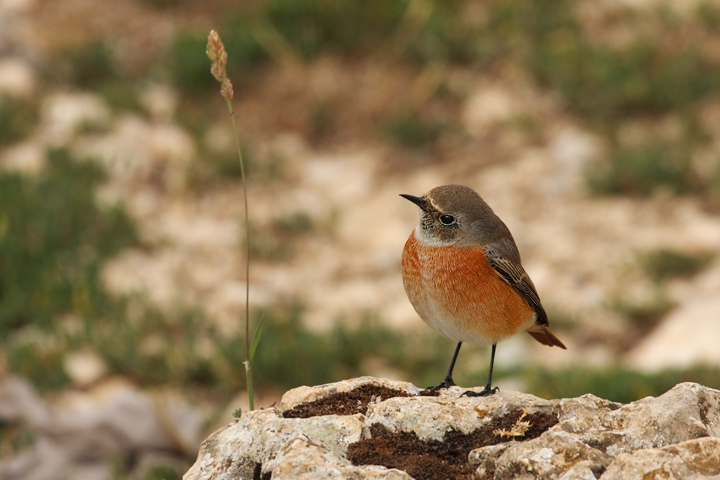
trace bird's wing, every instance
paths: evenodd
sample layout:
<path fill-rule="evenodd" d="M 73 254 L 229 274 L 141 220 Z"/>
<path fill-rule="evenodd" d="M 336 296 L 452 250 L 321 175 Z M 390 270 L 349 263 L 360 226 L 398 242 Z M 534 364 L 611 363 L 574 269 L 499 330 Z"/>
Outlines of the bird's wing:
<path fill-rule="evenodd" d="M 489 263 L 501 278 L 518 292 L 520 293 L 533 308 L 537 315 L 537 324 L 548 326 L 547 315 L 541 304 L 539 296 L 530 278 L 520 263 L 516 248 L 501 242 L 496 242 L 483 248 L 484 252 Z"/>

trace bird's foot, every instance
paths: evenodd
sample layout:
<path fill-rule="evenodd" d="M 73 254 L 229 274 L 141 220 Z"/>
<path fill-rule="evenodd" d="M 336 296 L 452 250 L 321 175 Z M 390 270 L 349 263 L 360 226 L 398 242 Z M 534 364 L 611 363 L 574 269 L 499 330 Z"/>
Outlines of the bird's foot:
<path fill-rule="evenodd" d="M 482 397 L 489 396 L 494 394 L 498 391 L 498 387 L 491 388 L 488 384 L 481 392 L 477 392 L 469 390 L 463 393 L 461 396 L 476 397 Z"/>
<path fill-rule="evenodd" d="M 429 393 L 431 395 L 435 395 L 439 390 L 448 388 L 452 386 L 456 386 L 456 385 L 451 377 L 446 377 L 439 385 L 431 387 L 426 388 L 425 392 Z"/>

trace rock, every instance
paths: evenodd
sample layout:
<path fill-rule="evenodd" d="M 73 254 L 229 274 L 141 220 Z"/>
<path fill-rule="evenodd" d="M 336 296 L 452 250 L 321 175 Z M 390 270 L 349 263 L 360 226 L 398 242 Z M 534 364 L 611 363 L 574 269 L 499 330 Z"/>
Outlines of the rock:
<path fill-rule="evenodd" d="M 323 447 L 333 454 L 342 457 L 349 444 L 369 437 L 369 432 L 359 414 L 351 416 L 329 416 L 306 419 L 284 419 L 277 408 L 248 412 L 242 415 L 238 422 L 222 428 L 206 440 L 202 445 L 198 461 L 184 477 L 188 479 L 210 479 L 224 473 L 235 475 L 235 478 L 247 478 L 252 479 L 257 465 L 263 465 L 274 460 L 281 448 L 300 434 L 312 442 Z M 226 461 L 230 461 L 232 465 L 229 470 L 225 468 Z"/>
<path fill-rule="evenodd" d="M 144 89 L 140 96 L 140 100 L 144 108 L 153 120 L 159 122 L 169 122 L 174 118 L 178 103 L 178 94 L 174 89 L 167 85 L 153 84 Z"/>
<path fill-rule="evenodd" d="M 532 477 L 537 478 L 556 478 L 568 472 L 580 462 L 584 462 L 583 470 L 587 469 L 599 474 L 612 459 L 609 455 L 583 442 L 576 437 L 566 432 L 552 432 L 548 431 L 548 435 L 525 442 L 519 442 L 505 451 L 496 462 L 493 478 L 499 479 Z"/>
<path fill-rule="evenodd" d="M 0 95 L 29 99 L 36 93 L 37 79 L 34 71 L 30 65 L 24 60 L 20 58 L 4 58 L 0 60 Z"/>
<path fill-rule="evenodd" d="M 151 397 L 123 383 L 98 387 L 93 391 L 68 395 L 51 406 L 41 400 L 26 381 L 10 378 L 0 385 L 0 421 L 30 432 L 36 440 L 33 445 L 23 449 L 17 456 L 0 458 L 0 479 L 53 480 L 59 478 L 75 478 L 85 480 L 103 480 L 111 475 L 114 463 L 148 458 L 142 464 L 146 468 L 153 454 L 161 455 L 166 464 L 168 458 L 175 458 L 177 463 L 199 447 L 201 420 L 199 415 L 180 402 L 156 395 Z"/>
<path fill-rule="evenodd" d="M 659 326 L 643 339 L 641 343 L 628 354 L 627 362 L 631 367 L 647 371 L 655 371 L 667 368 L 684 368 L 697 364 L 720 365 L 720 350 L 716 341 L 720 336 L 720 299 L 715 296 L 691 303 L 680 307 L 665 318 Z"/>
<path fill-rule="evenodd" d="M 602 476 L 602 480 L 643 480 L 649 478 L 673 478 L 678 479 L 720 477 L 720 439 L 713 437 L 707 437 L 690 440 L 658 449 L 647 449 L 639 450 L 631 454 L 621 454 Z"/>
<path fill-rule="evenodd" d="M 66 146 L 82 128 L 90 127 L 95 128 L 108 126 L 111 115 L 110 106 L 98 95 L 90 93 L 55 93 L 45 97 L 42 103 L 40 111 L 40 137 L 48 147 L 59 147 Z"/>
<path fill-rule="evenodd" d="M 45 166 L 45 152 L 43 148 L 35 142 L 28 141 L 17 144 L 5 149 L 0 155 L 0 167 L 6 170 L 19 172 L 28 175 L 35 175 L 42 171 Z"/>
<path fill-rule="evenodd" d="M 518 115 L 522 110 L 518 104 L 511 90 L 500 86 L 485 86 L 470 96 L 466 102 L 463 113 L 463 123 L 467 131 L 472 135 L 480 135 L 487 132 L 491 128 L 507 122 Z"/>
<path fill-rule="evenodd" d="M 165 124 L 153 124 L 135 115 L 128 114 L 118 118 L 115 125 L 110 131 L 100 134 L 85 136 L 74 143 L 73 151 L 79 158 L 95 158 L 105 167 L 115 183 L 126 188 L 124 197 L 128 195 L 127 190 L 137 189 L 140 184 L 158 185 L 163 189 L 175 191 L 184 189 L 188 167 L 196 152 L 196 143 L 187 131 L 177 125 Z"/>
<path fill-rule="evenodd" d="M 457 399 L 450 404 L 445 396 L 433 397 L 392 398 L 369 407 L 367 414 L 368 424 L 380 424 L 394 431 L 413 432 L 421 441 L 432 440 L 441 441 L 447 432 L 452 431 L 468 433 L 478 429 L 490 419 L 494 417 L 507 415 L 511 410 L 520 408 L 529 411 L 553 411 L 552 405 L 548 402 L 533 396 L 515 392 L 498 391 L 498 394 L 485 398 L 479 411 L 475 409 L 477 402 L 473 397 L 460 397 L 467 388 L 451 387 L 446 394 Z"/>
<path fill-rule="evenodd" d="M 37 5 L 37 0 L 0 0 L 0 13 L 24 13 L 29 11 Z"/>
<path fill-rule="evenodd" d="M 299 435 L 284 444 L 273 461 L 263 465 L 262 474 L 272 473 L 272 478 L 277 480 L 284 479 L 293 480 L 334 479 L 343 480 L 347 479 L 388 480 L 409 480 L 413 477 L 397 469 L 389 469 L 379 466 L 369 466 L 355 467 L 347 460 L 335 454 L 326 448 L 311 442 L 303 435 Z"/>
<path fill-rule="evenodd" d="M 82 387 L 88 386 L 95 382 L 107 374 L 107 366 L 103 360 L 96 352 L 90 351 L 80 351 L 68 354 L 64 360 L 64 370 L 72 382 L 76 385 Z"/>
<path fill-rule="evenodd" d="M 696 478 L 720 475 L 720 391 L 690 383 L 680 384 L 657 398 L 648 397 L 625 406 L 589 395 L 569 399 L 545 400 L 527 394 L 505 391 L 489 397 L 470 398 L 461 395 L 464 389 L 454 387 L 443 391 L 436 397 L 423 396 L 376 398 L 368 393 L 366 414 L 311 416 L 307 418 L 284 418 L 282 414 L 303 403 L 305 413 L 312 409 L 312 401 L 325 407 L 336 393 L 344 398 L 355 389 L 393 388 L 405 393 L 417 393 L 419 389 L 407 383 L 365 377 L 317 387 L 301 387 L 286 393 L 279 408 L 247 412 L 239 420 L 220 429 L 203 443 L 196 464 L 184 475 L 184 480 L 269 478 L 278 479 L 345 478 L 401 479 L 414 478 L 392 465 L 403 460 L 411 462 L 402 468 L 431 479 L 458 476 L 491 479 L 525 478 L 574 480 L 656 478 Z"/>

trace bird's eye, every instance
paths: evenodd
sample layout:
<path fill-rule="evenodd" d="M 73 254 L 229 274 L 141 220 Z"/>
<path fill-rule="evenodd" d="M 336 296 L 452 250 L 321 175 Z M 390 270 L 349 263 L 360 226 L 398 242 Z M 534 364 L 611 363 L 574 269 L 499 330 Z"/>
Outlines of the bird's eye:
<path fill-rule="evenodd" d="M 440 216 L 440 220 L 442 224 L 447 225 L 453 224 L 455 220 L 453 216 L 445 214 Z"/>

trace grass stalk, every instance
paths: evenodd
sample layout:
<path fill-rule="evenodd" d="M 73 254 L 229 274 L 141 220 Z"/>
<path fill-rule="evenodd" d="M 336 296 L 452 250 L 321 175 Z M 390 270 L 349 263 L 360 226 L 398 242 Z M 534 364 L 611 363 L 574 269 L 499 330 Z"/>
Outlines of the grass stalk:
<path fill-rule="evenodd" d="M 214 77 L 221 85 L 220 93 L 225 100 L 230 116 L 235 144 L 241 169 L 241 178 L 244 208 L 244 221 L 246 237 L 245 242 L 245 278 L 246 282 L 245 317 L 245 365 L 248 400 L 250 410 L 254 410 L 254 395 L 252 374 L 250 334 L 249 295 L 250 234 L 248 209 L 247 186 L 244 162 L 232 103 L 233 97 L 233 88 L 226 71 L 227 54 L 219 35 L 214 29 L 210 31 L 206 52 L 212 63 L 211 72 Z"/>

